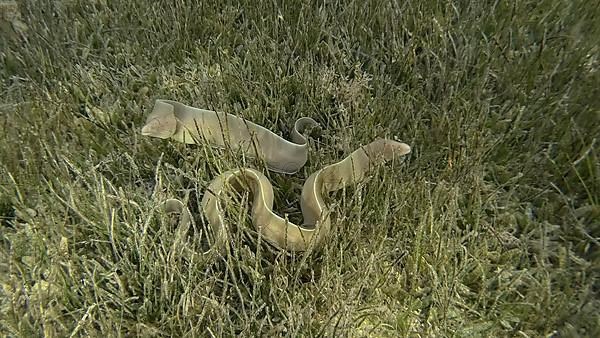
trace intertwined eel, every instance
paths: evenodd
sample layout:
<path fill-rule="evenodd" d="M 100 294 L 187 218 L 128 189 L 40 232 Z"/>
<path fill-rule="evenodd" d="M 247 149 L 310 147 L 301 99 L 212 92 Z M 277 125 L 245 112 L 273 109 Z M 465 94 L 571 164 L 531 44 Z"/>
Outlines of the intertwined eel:
<path fill-rule="evenodd" d="M 311 247 L 318 248 L 323 242 L 330 230 L 331 223 L 325 197 L 329 193 L 363 181 L 370 170 L 393 158 L 409 154 L 410 148 L 407 144 L 386 139 L 377 139 L 353 152 L 341 161 L 327 166 L 313 173 L 305 182 L 300 198 L 300 203 L 304 221 L 302 226 L 291 223 L 273 212 L 274 193 L 271 183 L 260 171 L 248 167 L 227 171 L 214 178 L 205 191 L 202 202 L 203 211 L 212 231 L 213 242 L 211 248 L 202 254 L 209 260 L 224 252 L 228 239 L 228 231 L 221 202 L 228 189 L 249 190 L 252 195 L 252 223 L 265 240 L 280 248 L 293 251 L 305 251 Z M 173 101 L 158 99 L 142 130 L 143 135 L 174 140 L 190 144 L 205 142 L 216 147 L 229 147 L 246 155 L 263 159 L 269 170 L 285 173 L 295 173 L 307 162 L 308 142 L 302 132 L 307 128 L 319 126 L 314 120 L 304 117 L 296 121 L 290 142 L 261 126 L 230 114 L 195 108 Z M 192 219 L 189 209 L 178 199 L 168 199 L 163 205 L 164 211 L 180 213 L 180 227 L 187 228 Z"/>

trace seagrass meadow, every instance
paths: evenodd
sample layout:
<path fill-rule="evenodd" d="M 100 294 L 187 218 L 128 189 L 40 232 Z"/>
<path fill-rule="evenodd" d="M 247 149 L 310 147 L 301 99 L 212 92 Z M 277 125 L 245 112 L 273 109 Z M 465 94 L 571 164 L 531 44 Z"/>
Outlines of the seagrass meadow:
<path fill-rule="evenodd" d="M 596 1 L 568 0 L 459 1 L 408 0 L 404 1 L 265 1 L 21 0 L 0 3 L 0 337 L 257 337 L 600 337 L 600 7 Z M 275 188 L 275 212 L 299 224 L 302 220 L 298 200 L 304 180 L 312 173 L 381 136 L 410 144 L 412 153 L 375 169 L 366 181 L 328 196 L 333 228 L 324 246 L 314 253 L 286 252 L 272 247 L 259 237 L 249 215 L 252 198 L 247 192 L 232 197 L 224 216 L 232 231 L 227 254 L 212 264 L 199 264 L 194 253 L 207 249 L 199 231 L 189 231 L 185 250 L 174 244 L 177 222 L 155 209 L 166 198 L 181 198 L 191 210 L 198 225 L 204 222 L 200 202 L 211 179 L 230 168 L 248 166 L 264 172 Z M 319 122 L 323 130 L 310 138 L 309 161 L 296 175 L 267 172 L 263 163 L 205 145 L 190 145 L 141 135 L 140 130 L 156 99 L 176 100 L 192 106 L 231 113 L 262 125 L 287 139 L 295 119 L 306 115 Z"/>

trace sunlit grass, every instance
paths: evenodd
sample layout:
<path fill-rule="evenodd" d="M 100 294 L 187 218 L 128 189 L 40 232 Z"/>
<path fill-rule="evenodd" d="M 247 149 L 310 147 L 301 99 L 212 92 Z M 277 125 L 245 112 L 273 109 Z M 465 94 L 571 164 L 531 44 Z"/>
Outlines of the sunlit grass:
<path fill-rule="evenodd" d="M 0 333 L 10 336 L 354 336 L 358 337 L 437 336 L 600 336 L 598 289 L 600 218 L 600 172 L 598 146 L 600 131 L 599 8 L 586 1 L 447 2 L 423 1 L 389 2 L 385 1 L 310 3 L 301 1 L 253 2 L 41 1 L 27 1 L 14 6 L 1 3 L 0 30 L 0 126 Z M 301 185 L 310 174 L 378 137 L 396 137 L 412 146 L 411 156 L 381 168 L 364 184 L 332 195 L 333 233 L 321 252 L 306 255 L 277 252 L 260 241 L 250 223 L 245 195 L 227 216 L 234 229 L 228 256 L 209 266 L 200 264 L 197 253 L 206 249 L 199 235 L 203 220 L 198 209 L 205 188 L 217 174 L 242 162 L 239 158 L 205 146 L 192 146 L 140 136 L 140 129 L 156 98 L 177 100 L 186 104 L 238 114 L 287 137 L 295 119 L 307 115 L 321 122 L 323 134 L 312 140 L 308 165 L 295 175 L 268 174 L 276 190 L 276 211 L 298 222 Z M 184 199 L 197 217 L 198 229 L 177 237 L 177 227 L 155 210 L 166 197 Z M 248 165 L 264 170 L 260 163 L 248 161 Z"/>

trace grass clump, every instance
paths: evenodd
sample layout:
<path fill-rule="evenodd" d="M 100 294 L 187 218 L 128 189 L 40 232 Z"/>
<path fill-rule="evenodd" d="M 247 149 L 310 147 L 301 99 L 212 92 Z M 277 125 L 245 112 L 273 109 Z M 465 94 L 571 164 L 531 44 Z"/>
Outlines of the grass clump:
<path fill-rule="evenodd" d="M 600 336 L 599 300 L 600 174 L 598 145 L 600 132 L 598 6 L 582 0 L 441 3 L 432 1 L 307 3 L 303 1 L 255 2 L 36 1 L 0 2 L 1 145 L 0 150 L 0 333 L 10 336 L 278 336 Z M 228 212 L 229 223 L 238 225 L 228 257 L 209 267 L 200 265 L 196 253 L 204 247 L 194 231 L 180 245 L 175 226 L 153 210 L 166 197 L 184 198 L 203 224 L 198 208 L 204 189 L 215 175 L 240 162 L 202 146 L 196 147 L 141 137 L 139 130 L 156 97 L 240 115 L 284 135 L 298 116 L 310 116 L 321 122 L 324 133 L 312 142 L 308 167 L 293 177 L 269 174 L 276 189 L 276 209 L 297 218 L 297 199 L 304 177 L 377 137 L 398 137 L 414 148 L 407 160 L 379 170 L 369 182 L 332 196 L 335 225 L 331 239 L 319 253 L 308 256 L 279 253 L 256 241 L 244 206 Z"/>

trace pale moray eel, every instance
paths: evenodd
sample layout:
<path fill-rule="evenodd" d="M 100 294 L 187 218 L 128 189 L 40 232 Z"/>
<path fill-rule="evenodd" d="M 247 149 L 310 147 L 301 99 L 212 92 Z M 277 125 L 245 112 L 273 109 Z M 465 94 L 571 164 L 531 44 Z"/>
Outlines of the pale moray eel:
<path fill-rule="evenodd" d="M 202 201 L 203 211 L 212 231 L 213 243 L 211 249 L 202 255 L 209 257 L 223 253 L 228 240 L 228 232 L 222 205 L 222 201 L 229 189 L 248 190 L 252 193 L 252 223 L 265 240 L 277 247 L 292 251 L 304 251 L 321 246 L 329 232 L 331 224 L 329 212 L 324 197 L 329 193 L 360 182 L 366 178 L 369 171 L 387 161 L 410 153 L 411 149 L 407 144 L 387 139 L 378 139 L 357 149 L 344 159 L 314 172 L 305 182 L 300 198 L 300 203 L 304 221 L 301 227 L 273 213 L 274 190 L 266 176 L 256 169 L 242 168 L 227 171 L 214 178 L 205 191 Z M 241 150 L 245 155 L 262 158 L 268 169 L 284 173 L 295 173 L 307 162 L 308 143 L 302 132 L 305 128 L 318 126 L 314 120 L 304 117 L 296 121 L 292 134 L 292 143 L 263 127 L 233 115 L 195 108 L 173 101 L 158 99 L 142 130 L 142 134 L 165 139 L 169 138 L 190 144 L 205 142 L 216 147 L 230 147 L 235 150 Z M 169 199 L 162 204 L 165 212 L 180 212 L 180 226 L 187 229 L 192 218 L 187 207 L 178 199 Z"/>

